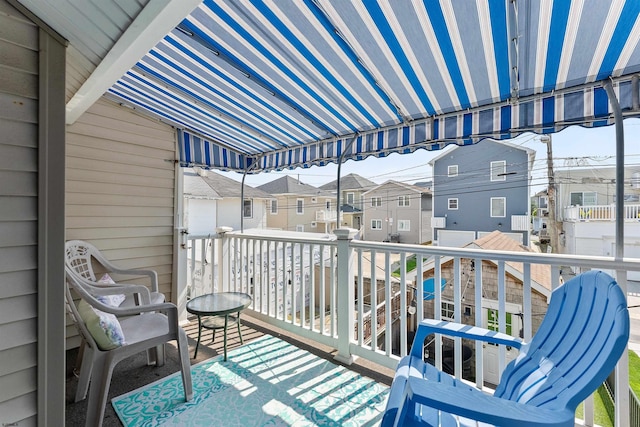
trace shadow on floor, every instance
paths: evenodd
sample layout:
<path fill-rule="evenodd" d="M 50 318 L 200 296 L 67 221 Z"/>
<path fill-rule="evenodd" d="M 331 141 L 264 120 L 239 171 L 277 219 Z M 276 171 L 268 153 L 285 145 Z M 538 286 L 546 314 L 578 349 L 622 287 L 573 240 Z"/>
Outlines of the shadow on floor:
<path fill-rule="evenodd" d="M 179 358 L 175 344 L 166 344 L 166 363 L 163 367 L 147 366 L 146 361 L 146 353 L 142 352 L 121 362 L 115 367 L 109 391 L 109 402 L 106 407 L 103 426 L 123 426 L 110 403 L 111 399 L 179 371 Z M 242 335 L 245 344 L 266 334 L 277 337 L 313 354 L 338 364 L 333 358 L 334 353 L 332 349 L 293 335 L 285 331 L 273 327 L 247 315 L 243 315 L 242 324 Z M 66 359 L 66 426 L 84 426 L 87 400 L 74 403 L 77 379 L 73 372 L 77 357 L 78 349 L 67 350 Z M 383 384 L 390 385 L 394 372 L 371 362 L 361 360 L 348 367 L 354 371 Z M 223 345 L 222 334 L 218 331 L 215 342 L 211 342 L 212 332 L 204 329 L 197 359 L 190 358 L 192 365 L 216 356 L 223 354 Z M 197 336 L 197 320 L 185 326 L 188 337 L 189 351 L 192 357 L 195 348 Z M 240 340 L 235 326 L 228 331 L 228 351 L 240 347 Z"/>

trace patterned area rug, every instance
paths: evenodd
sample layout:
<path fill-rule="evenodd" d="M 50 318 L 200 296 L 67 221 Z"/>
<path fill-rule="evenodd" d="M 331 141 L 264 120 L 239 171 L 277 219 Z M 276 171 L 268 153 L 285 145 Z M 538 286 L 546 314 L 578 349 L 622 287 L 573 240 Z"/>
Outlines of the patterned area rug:
<path fill-rule="evenodd" d="M 113 399 L 112 404 L 124 426 L 226 426 L 230 427 L 273 426 L 371 426 L 379 424 L 389 391 L 388 387 L 316 356 L 274 337 L 267 335 L 228 353 L 228 361 L 224 362 L 221 355 L 192 366 L 194 397 L 191 402 L 185 402 L 180 372 Z"/>

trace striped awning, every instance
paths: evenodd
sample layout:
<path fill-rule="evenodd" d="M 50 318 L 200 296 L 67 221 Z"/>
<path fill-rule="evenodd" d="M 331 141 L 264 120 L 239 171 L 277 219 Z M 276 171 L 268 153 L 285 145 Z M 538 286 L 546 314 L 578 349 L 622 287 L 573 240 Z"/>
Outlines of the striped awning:
<path fill-rule="evenodd" d="M 451 143 L 466 145 L 488 137 L 499 139 L 512 138 L 524 132 L 552 133 L 571 125 L 598 126 L 612 124 L 612 112 L 603 83 L 610 80 L 626 116 L 639 116 L 637 75 L 640 70 L 640 1 L 536 1 L 520 0 L 434 1 L 430 0 L 344 1 L 310 0 L 246 1 L 206 0 L 109 90 L 109 96 L 178 127 L 182 164 L 254 172 L 324 164 L 342 159 L 360 159 L 397 152 L 408 153 L 420 148 L 439 149 Z"/>

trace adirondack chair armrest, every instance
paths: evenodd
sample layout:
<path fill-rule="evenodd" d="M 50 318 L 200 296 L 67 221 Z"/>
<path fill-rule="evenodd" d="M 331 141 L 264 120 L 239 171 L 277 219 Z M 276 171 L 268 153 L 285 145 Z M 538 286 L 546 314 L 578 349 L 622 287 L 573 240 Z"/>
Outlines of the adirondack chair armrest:
<path fill-rule="evenodd" d="M 458 323 L 446 321 L 430 319 L 424 319 L 419 323 L 418 327 L 411 350 L 411 355 L 415 357 L 421 357 L 422 353 L 422 346 L 426 337 L 431 334 L 437 333 L 453 337 L 458 337 L 514 347 L 519 350 L 524 343 L 521 339 L 502 333 L 474 326 Z"/>
<path fill-rule="evenodd" d="M 544 408 L 537 407 L 495 397 L 475 389 L 467 389 L 451 386 L 437 382 L 411 377 L 407 380 L 402 407 L 398 411 L 394 425 L 404 425 L 404 417 L 415 413 L 414 404 L 420 404 L 452 414 L 458 415 L 482 422 L 498 425 L 517 425 L 523 427 L 555 426 L 562 427 L 574 425 L 575 414 L 569 410 L 556 411 Z"/>

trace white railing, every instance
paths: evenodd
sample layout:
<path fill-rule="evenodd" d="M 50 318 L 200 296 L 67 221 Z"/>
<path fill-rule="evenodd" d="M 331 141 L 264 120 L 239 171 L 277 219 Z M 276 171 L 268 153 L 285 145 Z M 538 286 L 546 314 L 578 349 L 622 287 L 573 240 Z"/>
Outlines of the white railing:
<path fill-rule="evenodd" d="M 433 228 L 446 228 L 446 218 L 444 217 L 432 217 L 432 219 L 431 224 Z"/>
<path fill-rule="evenodd" d="M 593 206 L 570 206 L 564 208 L 564 220 L 569 221 L 615 221 L 616 219 L 615 205 L 597 205 Z M 623 219 L 626 221 L 640 221 L 640 205 L 635 204 L 633 205 L 624 205 Z"/>
<path fill-rule="evenodd" d="M 316 221 L 335 221 L 337 218 L 337 214 L 335 210 L 319 210 L 315 212 Z"/>
<path fill-rule="evenodd" d="M 253 234 L 234 232 L 189 242 L 190 253 L 204 258 L 191 266 L 196 275 L 200 264 L 205 277 L 200 286 L 191 279 L 191 297 L 201 292 L 230 290 L 247 292 L 253 296 L 252 314 L 263 321 L 337 349 L 336 359 L 349 363 L 358 356 L 393 369 L 401 357 L 406 355 L 411 345 L 411 332 L 418 321 L 426 317 L 443 318 L 486 327 L 487 298 L 493 300 L 492 306 L 499 314 L 520 307 L 510 320 L 520 322 L 507 325 L 507 316 L 497 316 L 497 329 L 502 332 L 520 333 L 527 342 L 534 334 L 543 316 L 550 290 L 575 273 L 594 268 L 609 271 L 626 291 L 626 271 L 640 271 L 640 263 L 635 260 L 618 261 L 608 257 L 568 256 L 554 254 L 522 253 L 372 242 L 353 240 L 354 230 L 336 230 L 336 236 L 316 237 L 307 233 Z M 443 339 L 436 336 L 433 360 L 438 368 L 450 361 L 452 374 L 483 388 L 488 377 L 484 367 L 494 356 L 487 357 L 480 343 L 453 340 L 453 361 L 442 354 Z M 616 403 L 622 414 L 616 425 L 626 425 L 628 413 L 628 359 L 625 353 L 618 366 L 620 390 L 616 394 Z M 422 279 L 432 277 L 435 283 L 445 282 L 445 287 L 435 286 L 431 300 L 420 301 Z M 495 351 L 498 374 L 506 367 L 510 352 L 502 346 Z M 585 425 L 592 425 L 592 400 L 588 399 Z M 463 360 L 463 351 L 470 347 L 475 357 Z M 210 268 L 214 277 L 206 276 L 209 263 L 216 264 Z"/>
<path fill-rule="evenodd" d="M 530 215 L 511 215 L 511 230 L 516 231 L 528 231 L 531 226 Z"/>

